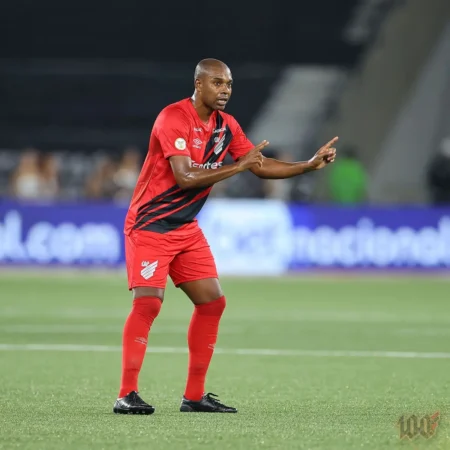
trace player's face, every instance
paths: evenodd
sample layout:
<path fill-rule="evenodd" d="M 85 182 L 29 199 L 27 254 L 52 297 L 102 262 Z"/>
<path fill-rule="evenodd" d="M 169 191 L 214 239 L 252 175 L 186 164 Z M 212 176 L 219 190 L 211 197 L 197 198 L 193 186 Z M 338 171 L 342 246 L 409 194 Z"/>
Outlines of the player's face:
<path fill-rule="evenodd" d="M 225 69 L 213 71 L 204 77 L 200 86 L 201 97 L 204 104 L 214 110 L 224 110 L 231 96 L 232 90 L 232 84 L 233 80 L 229 68 Z"/>

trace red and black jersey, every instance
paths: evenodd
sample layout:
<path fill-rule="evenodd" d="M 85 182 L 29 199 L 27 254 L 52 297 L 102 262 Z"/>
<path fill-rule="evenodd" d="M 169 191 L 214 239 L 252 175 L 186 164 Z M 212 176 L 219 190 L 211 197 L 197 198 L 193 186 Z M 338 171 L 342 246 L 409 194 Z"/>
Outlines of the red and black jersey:
<path fill-rule="evenodd" d="M 207 125 L 201 121 L 189 98 L 165 107 L 158 116 L 151 133 L 147 156 L 138 179 L 125 222 L 125 234 L 129 234 L 133 229 L 163 233 L 176 229 L 182 232 L 186 225 L 197 221 L 195 218 L 206 201 L 212 187 L 183 190 L 176 183 L 169 161 L 170 157 L 175 155 L 190 156 L 193 167 L 200 167 L 206 170 L 214 170 L 222 166 L 225 157 L 228 151 L 234 160 L 246 154 L 254 146 L 248 139 L 233 116 L 215 110 Z"/>

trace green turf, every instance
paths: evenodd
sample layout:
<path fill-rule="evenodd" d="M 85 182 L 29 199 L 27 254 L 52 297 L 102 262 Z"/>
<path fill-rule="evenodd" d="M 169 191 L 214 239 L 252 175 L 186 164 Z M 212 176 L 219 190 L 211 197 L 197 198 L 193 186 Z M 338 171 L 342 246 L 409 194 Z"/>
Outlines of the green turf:
<path fill-rule="evenodd" d="M 0 449 L 213 449 L 450 449 L 449 420 L 450 359 L 416 358 L 301 356 L 216 354 L 209 373 L 207 388 L 240 411 L 237 415 L 181 414 L 178 409 L 185 382 L 187 355 L 183 353 L 152 353 L 147 355 L 140 381 L 142 397 L 158 408 L 153 416 L 114 416 L 111 411 L 117 393 L 120 374 L 120 352 L 58 351 L 0 351 Z M 429 352 L 450 352 L 450 282 L 437 279 L 285 278 L 281 279 L 229 279 L 222 282 L 228 301 L 217 346 L 221 349 L 243 349 Z M 121 330 L 131 302 L 123 276 L 86 274 L 72 275 L 32 274 L 26 272 L 0 274 L 0 344 L 60 344 L 121 346 Z M 149 342 L 150 347 L 185 347 L 187 327 L 192 307 L 182 294 L 170 286 L 160 315 L 155 324 Z M 401 415 L 424 415 L 440 411 L 441 417 L 436 435 L 428 440 L 420 437 L 412 442 L 400 441 L 396 422 Z"/>

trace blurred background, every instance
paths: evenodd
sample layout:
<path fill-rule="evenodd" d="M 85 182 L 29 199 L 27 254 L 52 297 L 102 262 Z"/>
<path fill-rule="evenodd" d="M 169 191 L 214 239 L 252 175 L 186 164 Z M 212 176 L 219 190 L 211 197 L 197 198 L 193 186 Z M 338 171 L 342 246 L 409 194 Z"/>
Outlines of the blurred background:
<path fill-rule="evenodd" d="M 450 2 L 443 0 L 325 0 L 295 2 L 265 0 L 258 2 L 172 2 L 155 6 L 150 1 L 68 2 L 22 0 L 3 3 L 0 19 L 0 257 L 1 265 L 116 267 L 124 265 L 122 223 L 146 151 L 153 122 L 162 107 L 192 95 L 194 67 L 201 58 L 215 57 L 229 64 L 235 81 L 233 95 L 227 111 L 235 116 L 254 143 L 266 138 L 272 143 L 265 155 L 289 161 L 305 160 L 336 134 L 340 137 L 336 164 L 322 171 L 283 181 L 264 181 L 246 173 L 217 185 L 199 218 L 214 250 L 222 274 L 279 274 L 313 268 L 318 269 L 444 269 L 450 266 L 450 17 Z"/>

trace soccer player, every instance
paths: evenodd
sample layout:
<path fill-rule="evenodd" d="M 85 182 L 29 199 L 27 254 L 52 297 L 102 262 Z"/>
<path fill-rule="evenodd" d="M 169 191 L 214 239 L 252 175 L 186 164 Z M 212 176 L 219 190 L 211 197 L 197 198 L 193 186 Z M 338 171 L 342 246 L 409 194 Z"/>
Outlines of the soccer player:
<path fill-rule="evenodd" d="M 161 308 L 168 274 L 193 303 L 194 308 L 188 331 L 188 345 L 189 355 L 186 385 L 180 408 L 181 412 L 210 412 L 237 413 L 236 409 L 220 403 L 214 394 L 205 393 L 205 380 L 217 338 L 220 319 L 226 305 L 226 300 L 220 285 L 214 259 L 209 246 L 195 218 L 204 204 L 214 184 L 248 169 L 260 178 L 284 179 L 322 168 L 335 160 L 337 136 L 318 150 L 309 161 L 289 163 L 263 157 L 261 152 L 269 143 L 265 140 L 255 146 L 250 142 L 233 116 L 223 112 L 231 95 L 233 82 L 230 70 L 223 62 L 213 59 L 204 59 L 196 66 L 194 78 L 195 90 L 193 96 L 165 107 L 157 117 L 150 136 L 149 149 L 134 191 L 124 226 L 126 260 L 129 290 L 133 290 L 133 305 L 123 330 L 122 376 L 120 390 L 112 411 L 123 414 L 151 414 L 156 410 L 138 395 L 138 378 L 147 348 L 147 340 L 150 329 Z M 236 162 L 228 165 L 222 163 L 228 152 Z"/>

